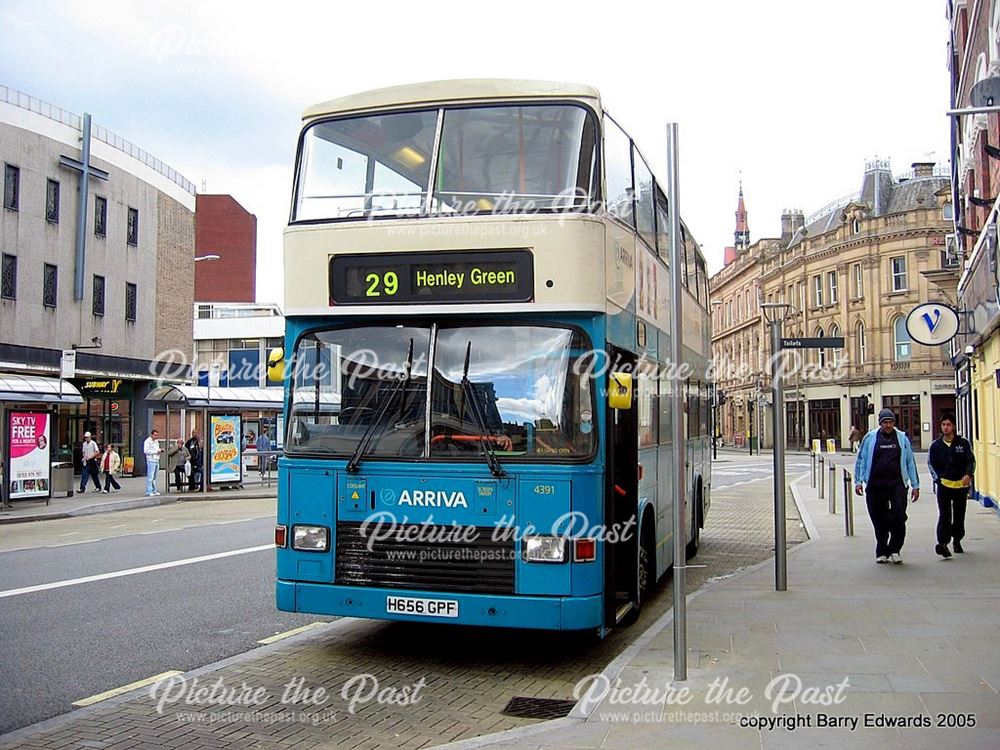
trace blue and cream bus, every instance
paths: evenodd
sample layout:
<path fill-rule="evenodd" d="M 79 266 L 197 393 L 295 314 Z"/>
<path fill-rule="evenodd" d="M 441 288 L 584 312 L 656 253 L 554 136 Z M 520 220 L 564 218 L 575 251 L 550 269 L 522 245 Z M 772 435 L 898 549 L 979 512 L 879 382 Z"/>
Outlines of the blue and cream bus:
<path fill-rule="evenodd" d="M 510 80 L 460 80 L 385 88 L 307 108 L 298 145 L 291 216 L 284 236 L 286 432 L 280 475 L 276 533 L 278 609 L 305 613 L 519 628 L 599 630 L 634 620 L 656 581 L 671 566 L 675 543 L 695 554 L 710 503 L 710 327 L 706 265 L 698 246 L 682 224 L 684 370 L 668 363 L 670 206 L 651 168 L 625 131 L 604 111 L 598 91 L 586 86 Z M 685 420 L 687 497 L 684 528 L 673 529 L 672 419 Z M 673 387 L 682 387 L 686 408 L 674 415 L 669 398 Z"/>

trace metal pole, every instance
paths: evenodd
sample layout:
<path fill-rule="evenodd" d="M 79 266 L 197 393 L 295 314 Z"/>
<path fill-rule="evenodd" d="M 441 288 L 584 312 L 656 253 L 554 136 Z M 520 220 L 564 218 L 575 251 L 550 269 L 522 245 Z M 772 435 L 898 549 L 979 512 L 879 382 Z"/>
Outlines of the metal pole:
<path fill-rule="evenodd" d="M 828 510 L 830 514 L 836 514 L 836 492 L 835 471 L 835 467 L 831 461 L 828 466 L 829 472 L 829 495 Z"/>
<path fill-rule="evenodd" d="M 844 473 L 845 513 L 845 536 L 854 536 L 854 520 L 853 497 L 851 476 L 847 468 L 842 469 Z"/>
<path fill-rule="evenodd" d="M 825 494 L 824 489 L 824 460 L 822 454 L 819 457 L 819 467 L 818 476 L 819 480 L 818 495 L 819 499 L 823 499 Z"/>
<path fill-rule="evenodd" d="M 787 591 L 786 528 L 785 444 L 784 407 L 784 394 L 781 370 L 781 319 L 776 319 L 771 322 L 771 371 L 773 408 L 772 410 L 773 454 L 775 533 L 775 591 Z"/>
<path fill-rule="evenodd" d="M 811 487 L 816 489 L 817 485 L 816 471 L 817 457 L 815 452 L 810 452 L 811 460 Z"/>
<path fill-rule="evenodd" d="M 686 560 L 685 555 L 685 506 L 686 496 L 685 437 L 683 433 L 681 383 L 676 377 L 671 391 L 672 409 L 672 435 L 674 454 L 674 481 L 675 493 L 673 511 L 673 611 L 674 681 L 687 680 Z M 668 207 L 670 222 L 670 278 L 671 282 L 670 355 L 674 368 L 680 367 L 682 360 L 681 337 L 682 333 L 681 232 L 679 206 L 679 156 L 677 123 L 668 123 L 667 128 L 667 143 Z"/>

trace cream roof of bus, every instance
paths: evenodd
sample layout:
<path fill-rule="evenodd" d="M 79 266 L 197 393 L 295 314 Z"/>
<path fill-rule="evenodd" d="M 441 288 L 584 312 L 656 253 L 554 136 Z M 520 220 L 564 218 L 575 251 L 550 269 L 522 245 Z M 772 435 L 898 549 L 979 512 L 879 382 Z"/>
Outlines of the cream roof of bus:
<path fill-rule="evenodd" d="M 501 98 L 529 99 L 534 98 L 549 98 L 592 99 L 596 110 L 600 111 L 599 92 L 594 88 L 580 84 L 510 79 L 459 79 L 410 84 L 378 89 L 334 99 L 308 107 L 303 114 L 303 119 L 309 119 L 319 116 L 357 111 L 375 110 L 393 106 L 431 104 Z"/>

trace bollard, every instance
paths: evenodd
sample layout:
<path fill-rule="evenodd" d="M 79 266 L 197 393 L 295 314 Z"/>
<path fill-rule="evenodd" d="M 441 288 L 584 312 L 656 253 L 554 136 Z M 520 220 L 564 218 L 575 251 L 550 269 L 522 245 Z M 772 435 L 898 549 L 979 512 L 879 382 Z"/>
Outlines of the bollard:
<path fill-rule="evenodd" d="M 828 466 L 829 470 L 829 514 L 836 514 L 836 481 L 835 476 L 836 468 L 831 459 Z"/>
<path fill-rule="evenodd" d="M 821 454 L 818 459 L 819 464 L 818 477 L 818 495 L 819 499 L 824 499 L 824 460 Z"/>
<path fill-rule="evenodd" d="M 814 451 L 811 455 L 811 488 L 817 488 L 816 471 L 816 463 L 817 457 Z"/>
<path fill-rule="evenodd" d="M 852 478 L 848 470 L 845 467 L 844 473 L 845 509 L 845 536 L 854 536 L 853 485 Z"/>

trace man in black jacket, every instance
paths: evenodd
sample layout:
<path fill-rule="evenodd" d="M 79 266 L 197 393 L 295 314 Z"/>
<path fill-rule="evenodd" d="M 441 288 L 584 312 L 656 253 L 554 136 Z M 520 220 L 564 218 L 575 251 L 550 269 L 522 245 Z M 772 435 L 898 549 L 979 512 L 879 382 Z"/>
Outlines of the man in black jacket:
<path fill-rule="evenodd" d="M 201 488 L 203 478 L 204 452 L 199 433 L 196 429 L 187 442 L 186 447 L 190 455 L 191 469 L 188 486 L 189 491 L 194 491 Z"/>
<path fill-rule="evenodd" d="M 966 512 L 967 498 L 975 467 L 975 461 L 971 444 L 956 433 L 954 416 L 947 414 L 942 417 L 941 424 L 942 435 L 932 443 L 929 451 L 928 464 L 936 486 L 939 514 L 935 552 L 946 559 L 952 557 L 947 545 L 951 540 L 955 553 L 964 553 L 961 541 L 965 533 L 964 523 Z"/>

